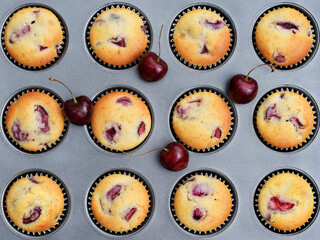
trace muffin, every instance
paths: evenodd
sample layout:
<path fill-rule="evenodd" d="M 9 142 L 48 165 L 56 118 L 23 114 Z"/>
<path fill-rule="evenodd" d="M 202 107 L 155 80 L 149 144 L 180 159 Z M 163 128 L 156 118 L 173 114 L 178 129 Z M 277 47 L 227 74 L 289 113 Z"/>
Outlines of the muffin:
<path fill-rule="evenodd" d="M 95 188 L 92 197 L 91 205 L 93 214 L 96 219 L 102 226 L 111 231 L 120 232 L 131 230 L 140 225 L 147 216 L 149 205 L 149 197 L 146 189 L 142 184 L 142 183 L 132 177 L 121 174 L 114 174 L 106 177 L 99 182 Z"/>
<path fill-rule="evenodd" d="M 24 150 L 35 151 L 40 150 L 49 146 L 57 140 L 58 140 L 64 128 L 64 118 L 62 110 L 58 103 L 51 97 L 45 93 L 37 92 L 30 92 L 23 95 L 10 105 L 6 117 L 6 127 L 10 137 L 16 141 Z"/>
<path fill-rule="evenodd" d="M 216 178 L 200 175 L 195 175 L 189 179 L 177 189 L 174 198 L 174 207 L 175 213 L 179 220 L 188 228 L 197 231 L 210 231 L 220 226 L 226 220 L 230 213 L 232 205 L 232 200 L 230 192 L 226 185 Z"/>
<path fill-rule="evenodd" d="M 174 30 L 173 39 L 175 48 L 181 57 L 190 63 L 201 66 L 206 66 L 211 65 L 217 62 L 226 55 L 230 45 L 230 32 L 228 27 L 222 18 L 217 13 L 207 10 L 198 9 L 185 13 L 179 20 Z"/>
<path fill-rule="evenodd" d="M 17 180 L 11 187 L 8 192 L 6 199 L 6 205 L 8 214 L 13 223 L 25 230 L 31 232 L 41 232 L 55 226 L 60 217 L 64 208 L 64 199 L 63 194 L 58 184 L 48 177 L 42 176 L 35 176 L 31 177 L 27 177 Z"/>
<path fill-rule="evenodd" d="M 208 92 L 199 92 L 190 95 L 182 99 L 175 108 L 173 114 L 172 125 L 175 133 L 182 142 L 191 147 L 197 149 L 203 149 L 213 147 L 225 139 L 229 131 L 231 123 L 231 114 L 227 104 L 222 98 L 214 93 Z"/>
<path fill-rule="evenodd" d="M 63 37 L 62 29 L 58 18 L 50 10 L 43 8 L 34 8 L 29 7 L 20 10 L 13 14 L 6 27 L 5 26 L 4 38 L 6 49 L 12 58 L 21 64 L 31 67 L 39 67 L 47 64 L 54 60 L 60 50 Z"/>
<path fill-rule="evenodd" d="M 271 178 L 263 185 L 258 198 L 258 207 L 262 216 L 270 225 L 279 230 L 288 231 L 298 228 L 307 222 L 313 211 L 314 202 L 313 198 L 314 198 L 312 190 L 309 184 L 303 178 L 292 173 L 280 173 Z"/>
<path fill-rule="evenodd" d="M 107 63 L 113 65 L 126 65 L 136 60 L 143 54 L 148 42 L 143 21 L 135 12 L 124 8 L 112 8 L 101 13 L 95 20 L 90 30 L 89 37 L 91 46 L 98 58 Z"/>
<path fill-rule="evenodd" d="M 105 95 L 96 102 L 91 123 L 94 135 L 102 145 L 108 148 L 122 151 L 129 150 L 137 146 L 145 140 L 149 133 L 151 128 L 151 115 L 148 108 L 144 102 L 134 95 L 126 92 L 112 92 Z"/>
<path fill-rule="evenodd" d="M 280 66 L 289 66 L 297 63 L 306 57 L 312 46 L 313 41 L 313 37 L 310 23 L 306 17 L 301 13 L 294 9 L 286 7 L 271 11 L 261 18 L 261 19 L 258 23 L 255 33 L 256 43 L 259 50 L 268 61 Z"/>
<path fill-rule="evenodd" d="M 258 110 L 256 118 L 258 130 L 263 139 L 273 146 L 280 148 L 291 148 L 302 144 L 310 134 L 313 128 L 314 120 L 313 112 L 311 106 L 305 98 L 297 93 L 286 91 L 282 91 L 280 92 L 275 92 L 265 99 Z"/>

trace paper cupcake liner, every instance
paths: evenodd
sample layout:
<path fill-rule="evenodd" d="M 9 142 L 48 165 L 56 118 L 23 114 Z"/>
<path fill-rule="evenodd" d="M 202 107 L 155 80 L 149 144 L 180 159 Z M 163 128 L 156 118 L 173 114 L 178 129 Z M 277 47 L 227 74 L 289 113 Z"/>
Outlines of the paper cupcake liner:
<path fill-rule="evenodd" d="M 109 93 L 116 92 L 124 92 L 129 93 L 137 97 L 146 104 L 151 116 L 151 127 L 148 135 L 140 144 L 133 148 L 128 150 L 124 150 L 124 152 L 130 152 L 136 150 L 146 143 L 150 136 L 153 130 L 154 121 L 154 117 L 153 110 L 150 103 L 147 99 L 142 93 L 135 89 L 127 86 L 114 86 L 116 87 L 111 87 L 102 91 L 95 96 L 92 100 L 93 104 L 95 105 L 97 101 L 105 95 Z M 101 143 L 98 140 L 95 136 L 92 130 L 92 126 L 89 122 L 85 127 L 87 134 L 88 135 L 91 142 L 101 150 L 105 152 L 122 154 L 122 152 L 121 151 L 106 147 Z"/>
<path fill-rule="evenodd" d="M 176 141 L 182 144 L 190 151 L 197 153 L 212 153 L 222 149 L 231 141 L 235 133 L 237 126 L 237 114 L 236 109 L 233 103 L 228 96 L 224 92 L 219 89 L 208 86 L 204 86 L 200 87 L 196 87 L 186 91 L 179 95 L 173 104 L 170 111 L 169 120 L 169 124 L 171 132 L 173 136 Z M 229 131 L 227 135 L 221 142 L 217 144 L 212 147 L 203 149 L 197 149 L 189 146 L 179 139 L 174 130 L 172 122 L 173 120 L 173 115 L 177 105 L 181 100 L 188 96 L 199 92 L 208 92 L 213 93 L 217 95 L 223 99 L 226 103 L 227 104 L 231 114 L 231 123 Z"/>
<path fill-rule="evenodd" d="M 2 26 L 1 37 L 1 44 L 4 54 L 11 63 L 20 68 L 26 70 L 35 71 L 39 71 L 47 69 L 58 63 L 61 60 L 65 53 L 68 46 L 69 41 L 68 36 L 68 30 L 66 24 L 64 20 L 58 12 L 52 8 L 46 5 L 39 3 L 31 4 L 33 3 L 29 3 L 21 6 L 20 6 L 10 13 L 9 15 Z M 59 50 L 57 50 L 57 56 L 50 62 L 48 64 L 37 67 L 33 67 L 25 65 L 24 65 L 13 59 L 7 50 L 4 39 L 4 35 L 5 29 L 11 18 L 16 12 L 25 8 L 31 8 L 36 8 L 38 7 L 46 9 L 52 12 L 58 19 L 60 23 L 62 31 L 62 40 L 59 46 L 60 46 Z"/>
<path fill-rule="evenodd" d="M 43 87 L 37 86 L 31 86 L 19 90 L 11 96 L 7 102 L 6 102 L 2 111 L 2 117 L 1 115 L 2 123 L 2 128 L 4 136 L 8 143 L 12 146 L 17 150 L 24 153 L 31 154 L 40 154 L 45 153 L 59 146 L 64 139 L 67 134 L 69 127 L 69 123 L 65 118 L 64 121 L 64 128 L 58 140 L 53 143 L 49 146 L 46 146 L 40 150 L 34 151 L 27 150 L 20 146 L 9 134 L 8 130 L 6 126 L 6 118 L 9 107 L 10 108 L 11 104 L 17 100 L 23 95 L 29 92 L 39 92 L 44 93 L 55 99 L 54 100 L 60 105 L 61 109 L 62 108 L 64 103 L 62 99 L 58 94 L 51 90 Z"/>
<path fill-rule="evenodd" d="M 315 19 L 311 14 L 311 13 L 301 6 L 297 4 L 293 3 L 279 3 L 281 4 L 274 5 L 270 7 L 261 13 L 255 22 L 252 32 L 252 41 L 254 49 L 258 57 L 265 63 L 274 65 L 276 69 L 281 70 L 291 70 L 300 68 L 304 66 L 311 61 L 316 54 L 319 44 L 319 32 L 317 23 Z M 259 22 L 266 14 L 274 10 L 280 9 L 283 8 L 288 8 L 288 7 L 296 10 L 303 14 L 308 20 L 310 22 L 311 26 L 311 32 L 313 36 L 313 43 L 309 52 L 306 57 L 297 63 L 292 65 L 286 66 L 280 66 L 270 62 L 270 61 L 265 58 L 258 48 L 256 43 L 255 34 L 256 29 Z"/>
<path fill-rule="evenodd" d="M 224 230 L 231 224 L 235 217 L 237 212 L 238 206 L 238 198 L 236 190 L 232 182 L 223 174 L 213 169 L 199 169 L 201 170 L 196 170 L 188 173 L 181 177 L 174 186 L 170 194 L 169 207 L 171 214 L 174 220 L 181 229 L 193 235 L 202 236 L 212 236 L 222 232 Z M 198 231 L 191 229 L 187 227 L 180 221 L 176 215 L 174 207 L 174 200 L 176 192 L 181 185 L 185 184 L 186 181 L 196 175 L 201 175 L 216 178 L 225 184 L 230 192 L 232 200 L 232 205 L 230 213 L 225 221 L 221 225 L 216 228 L 209 231 Z"/>
<path fill-rule="evenodd" d="M 266 175 L 259 183 L 254 193 L 253 202 L 254 211 L 256 216 L 261 224 L 267 229 L 275 233 L 286 235 L 291 235 L 300 233 L 308 228 L 314 221 L 318 215 L 319 209 L 319 190 L 314 180 L 306 173 L 299 169 L 291 168 L 283 168 L 281 169 L 275 170 Z M 258 200 L 260 192 L 263 186 L 268 180 L 276 175 L 280 174 L 281 173 L 292 173 L 303 178 L 303 179 L 307 181 L 311 188 L 313 192 L 314 200 L 314 204 L 313 211 L 308 221 L 298 228 L 292 230 L 286 231 L 280 230 L 270 225 L 262 216 L 259 210 L 258 205 Z"/>
<path fill-rule="evenodd" d="M 141 231 L 149 222 L 153 214 L 154 209 L 155 205 L 155 200 L 153 190 L 149 182 L 142 176 L 138 173 L 132 170 L 128 169 L 113 169 L 104 173 L 97 178 L 91 185 L 88 191 L 86 198 L 86 205 L 87 213 L 91 223 L 98 231 L 106 236 L 123 236 L 127 237 L 137 233 Z M 126 175 L 132 177 L 140 182 L 146 188 L 149 198 L 149 206 L 147 214 L 145 218 L 140 225 L 130 230 L 120 232 L 112 231 L 106 228 L 99 223 L 94 216 L 91 206 L 91 202 L 93 193 L 96 187 L 104 178 L 114 174 L 121 174 Z"/>
<path fill-rule="evenodd" d="M 152 45 L 153 35 L 150 21 L 142 11 L 133 5 L 132 5 L 128 3 L 118 2 L 114 2 L 116 3 L 110 3 L 99 8 L 90 19 L 86 27 L 85 34 L 85 44 L 88 51 L 93 60 L 100 65 L 106 68 L 114 70 L 122 70 L 131 68 L 137 65 L 144 54 L 150 51 Z M 128 64 L 124 65 L 113 65 L 103 61 L 97 56 L 91 46 L 90 39 L 90 30 L 95 20 L 101 13 L 105 11 L 114 8 L 121 8 L 130 10 L 137 14 L 142 20 L 145 27 L 146 27 L 145 31 L 147 39 L 147 45 L 143 53 L 134 61 Z"/>
<path fill-rule="evenodd" d="M 68 218 L 70 211 L 71 203 L 70 196 L 68 190 L 65 185 L 60 178 L 59 178 L 54 174 L 48 171 L 41 169 L 30 169 L 19 173 L 10 180 L 5 189 L 2 195 L 2 215 L 4 219 L 9 228 L 15 233 L 23 237 L 35 238 L 39 239 L 45 237 L 50 236 L 60 230 L 65 223 Z M 44 231 L 38 232 L 30 232 L 23 229 L 17 226 L 10 218 L 7 211 L 6 199 L 8 192 L 13 184 L 18 180 L 27 177 L 31 177 L 33 176 L 44 176 L 48 177 L 54 181 L 58 184 L 63 194 L 64 198 L 64 208 L 60 217 L 55 226 L 52 227 Z"/>
<path fill-rule="evenodd" d="M 309 93 L 308 93 L 304 90 L 298 87 L 294 86 L 283 86 L 281 87 L 277 87 L 271 90 L 270 90 L 261 97 L 255 107 L 253 115 L 253 124 L 256 134 L 261 142 L 266 146 L 271 149 L 280 152 L 293 152 L 304 149 L 306 147 L 313 141 L 318 132 L 319 124 L 319 110 L 317 105 L 315 101 Z M 257 120 L 256 118 L 258 110 L 261 105 L 267 97 L 276 92 L 280 92 L 282 91 L 288 91 L 296 93 L 302 96 L 307 100 L 311 107 L 313 112 L 314 120 L 313 127 L 311 132 L 307 138 L 303 141 L 301 145 L 299 145 L 289 148 L 279 148 L 270 144 L 261 136 L 257 126 Z"/>
<path fill-rule="evenodd" d="M 215 69 L 221 66 L 229 60 L 233 53 L 235 49 L 237 38 L 236 29 L 234 24 L 230 16 L 222 9 L 215 5 L 207 3 L 199 3 L 193 4 L 188 6 L 179 12 L 171 23 L 169 31 L 169 42 L 170 48 L 175 58 L 186 67 L 197 70 L 210 70 Z M 229 29 L 230 33 L 230 45 L 228 50 L 226 54 L 220 60 L 213 64 L 205 66 L 201 66 L 193 64 L 189 62 L 182 58 L 176 49 L 173 38 L 174 32 L 176 26 L 178 21 L 187 13 L 191 11 L 197 9 L 208 10 L 217 14 L 222 18 L 227 25 Z"/>

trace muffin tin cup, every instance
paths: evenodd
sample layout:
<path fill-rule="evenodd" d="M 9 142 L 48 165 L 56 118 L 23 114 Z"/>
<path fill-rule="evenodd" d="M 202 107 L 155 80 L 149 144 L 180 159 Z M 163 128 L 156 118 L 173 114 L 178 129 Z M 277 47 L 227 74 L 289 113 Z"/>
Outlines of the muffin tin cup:
<path fill-rule="evenodd" d="M 169 210 L 171 214 L 173 220 L 181 230 L 186 233 L 190 234 L 194 236 L 211 237 L 222 232 L 231 224 L 235 217 L 237 212 L 238 206 L 238 198 L 236 190 L 232 182 L 225 175 L 218 171 L 214 169 L 207 168 L 205 169 L 197 169 L 192 171 L 185 174 L 177 180 L 175 184 L 170 193 L 169 202 Z M 230 213 L 226 220 L 222 224 L 216 228 L 209 231 L 196 231 L 185 226 L 178 218 L 175 213 L 174 204 L 174 200 L 176 192 L 180 186 L 184 184 L 187 180 L 196 175 L 208 176 L 211 177 L 216 178 L 225 184 L 230 192 L 232 200 L 232 205 Z"/>
<path fill-rule="evenodd" d="M 184 145 L 189 151 L 202 154 L 209 153 L 213 153 L 218 151 L 224 148 L 231 141 L 235 134 L 237 126 L 237 114 L 235 106 L 226 93 L 219 89 L 209 86 L 198 86 L 200 87 L 195 87 L 181 93 L 176 99 L 172 105 L 170 109 L 169 118 L 169 127 L 172 134 L 175 140 L 180 143 Z M 179 139 L 174 130 L 172 122 L 173 118 L 174 111 L 177 105 L 180 101 L 186 97 L 195 93 L 199 93 L 200 92 L 208 92 L 213 93 L 221 97 L 227 104 L 231 114 L 231 123 L 229 131 L 227 135 L 221 142 L 217 144 L 212 147 L 203 149 L 196 149 L 187 145 Z"/>
<path fill-rule="evenodd" d="M 111 169 L 104 173 L 99 176 L 90 186 L 88 190 L 86 195 L 85 206 L 87 215 L 89 220 L 91 224 L 96 230 L 102 234 L 107 237 L 128 237 L 138 233 L 145 228 L 150 221 L 152 217 L 154 211 L 155 205 L 155 200 L 153 190 L 149 182 L 140 174 L 130 169 Z M 93 193 L 96 187 L 104 178 L 114 174 L 121 174 L 126 175 L 132 177 L 140 182 L 146 189 L 148 193 L 149 199 L 149 206 L 147 214 L 145 218 L 140 225 L 130 230 L 120 232 L 112 231 L 106 228 L 99 223 L 95 218 L 93 212 L 91 208 L 91 201 Z"/>
<path fill-rule="evenodd" d="M 62 180 L 54 174 L 46 170 L 40 169 L 30 169 L 21 172 L 14 176 L 6 185 L 2 194 L 1 204 L 2 216 L 4 221 L 7 225 L 13 232 L 21 237 L 27 238 L 40 239 L 51 236 L 63 227 L 68 218 L 70 212 L 71 204 L 70 196 L 68 190 Z M 6 198 L 9 190 L 14 183 L 18 180 L 27 177 L 31 177 L 34 176 L 44 176 L 48 177 L 54 181 L 58 184 L 63 194 L 64 198 L 64 208 L 60 217 L 55 226 L 52 227 L 44 231 L 38 232 L 30 232 L 22 229 L 13 223 L 9 216 L 7 212 L 6 202 Z"/>
<path fill-rule="evenodd" d="M 278 152 L 289 153 L 296 152 L 301 150 L 309 146 L 316 136 L 318 132 L 319 126 L 319 109 L 315 101 L 312 96 L 303 89 L 300 88 L 296 86 L 290 85 L 281 85 L 283 86 L 276 87 L 270 90 L 264 94 L 263 95 L 258 101 L 254 108 L 253 115 L 253 127 L 256 134 L 260 141 L 268 148 Z M 256 117 L 258 109 L 267 97 L 276 92 L 280 92 L 283 91 L 288 91 L 293 92 L 299 94 L 305 98 L 309 103 L 312 109 L 314 118 L 313 128 L 311 132 L 304 142 L 303 142 L 299 145 L 289 148 L 279 148 L 268 143 L 260 134 L 257 125 Z"/>
<path fill-rule="evenodd" d="M 96 10 L 89 20 L 86 26 L 85 31 L 85 45 L 88 53 L 97 64 L 107 69 L 116 70 L 122 70 L 129 69 L 137 65 L 144 54 L 150 51 L 153 41 L 153 34 L 151 24 L 149 20 L 145 14 L 141 10 L 135 6 L 128 3 L 122 2 L 112 2 L 114 3 L 109 3 L 103 6 Z M 143 53 L 134 61 L 128 64 L 124 65 L 113 65 L 105 62 L 98 57 L 95 53 L 91 46 L 90 39 L 90 30 L 95 20 L 101 13 L 105 11 L 114 8 L 122 8 L 130 10 L 137 14 L 141 18 L 146 29 L 147 45 Z"/>
<path fill-rule="evenodd" d="M 303 171 L 297 168 L 289 167 L 282 167 L 284 168 L 277 169 L 270 172 L 259 182 L 254 192 L 253 201 L 253 210 L 258 220 L 264 228 L 274 233 L 284 235 L 294 235 L 300 233 L 304 231 L 309 227 L 310 227 L 317 217 L 319 212 L 319 190 L 317 185 L 310 175 Z M 288 231 L 284 231 L 273 227 L 264 219 L 260 213 L 258 206 L 258 202 L 259 194 L 263 186 L 266 182 L 266 181 L 275 176 L 281 173 L 292 173 L 296 175 L 301 177 L 308 182 L 313 192 L 314 200 L 314 204 L 313 211 L 310 217 L 307 222 L 298 228 Z"/>
<path fill-rule="evenodd" d="M 274 65 L 276 69 L 281 70 L 292 70 L 299 69 L 308 64 L 313 58 L 315 56 L 319 46 L 319 30 L 318 25 L 315 19 L 310 12 L 301 6 L 297 4 L 289 2 L 282 2 L 284 3 L 279 3 L 271 5 L 267 9 L 262 11 L 256 18 L 253 25 L 252 29 L 251 34 L 252 45 L 255 52 L 260 59 L 265 63 Z M 286 66 L 280 66 L 270 62 L 270 61 L 265 58 L 258 48 L 256 43 L 255 34 L 256 27 L 263 16 L 270 12 L 282 8 L 286 8 L 284 7 L 288 7 L 296 10 L 303 14 L 307 18 L 311 25 L 311 32 L 313 36 L 313 43 L 311 48 L 307 56 L 303 59 L 297 63 L 292 65 Z"/>
<path fill-rule="evenodd" d="M 9 108 L 13 102 L 14 102 L 26 93 L 31 92 L 39 92 L 44 93 L 55 99 L 56 101 L 60 106 L 62 109 L 63 103 L 64 103 L 62 99 L 58 94 L 51 90 L 47 88 L 39 86 L 30 86 L 21 89 L 14 93 L 7 101 L 4 106 L 2 110 L 2 114 L 1 119 L 2 119 L 2 123 L 1 125 L 3 134 L 6 141 L 16 150 L 21 153 L 36 155 L 47 153 L 51 150 L 55 149 L 57 147 L 61 144 L 68 132 L 69 127 L 69 123 L 64 117 L 64 128 L 58 140 L 57 140 L 49 146 L 46 147 L 40 150 L 34 151 L 27 150 L 23 148 L 10 136 L 6 126 L 6 116 Z"/>
<path fill-rule="evenodd" d="M 21 69 L 33 71 L 38 71 L 45 70 L 50 68 L 59 62 L 63 57 L 64 56 L 68 46 L 69 40 L 68 30 L 66 24 L 64 20 L 58 12 L 52 8 L 44 4 L 40 3 L 30 3 L 19 6 L 12 11 L 11 11 L 1 27 L 1 42 L 2 50 L 4 54 L 8 60 L 10 62 L 15 66 Z M 35 8 L 40 7 L 51 11 L 58 19 L 60 23 L 62 31 L 62 40 L 59 46 L 60 46 L 59 50 L 57 51 L 57 55 L 52 61 L 47 64 L 37 67 L 33 67 L 24 65 L 13 59 L 7 50 L 6 47 L 4 39 L 4 35 L 5 29 L 11 18 L 16 12 L 25 8 L 30 8 L 28 7 Z"/>
<path fill-rule="evenodd" d="M 209 3 L 205 3 L 199 2 L 201 3 L 196 3 L 188 6 L 179 11 L 174 18 L 170 25 L 168 34 L 169 38 L 169 46 L 172 53 L 175 59 L 184 66 L 185 66 L 189 69 L 200 70 L 205 72 L 209 70 L 214 70 L 226 63 L 231 57 L 236 47 L 237 37 L 235 25 L 230 17 L 224 10 L 217 6 Z M 193 64 L 189 62 L 182 58 L 176 49 L 173 38 L 175 28 L 177 23 L 181 18 L 183 16 L 187 13 L 191 11 L 198 9 L 208 10 L 218 14 L 224 21 L 227 25 L 229 29 L 230 33 L 230 45 L 228 50 L 226 54 L 220 60 L 213 64 L 205 66 L 201 66 Z"/>
<path fill-rule="evenodd" d="M 131 87 L 122 85 L 123 86 L 116 86 L 110 87 L 102 91 L 93 97 L 92 100 L 93 104 L 95 105 L 97 101 L 105 95 L 109 93 L 116 92 L 124 92 L 132 94 L 137 97 L 144 102 L 148 109 L 150 113 L 151 119 L 151 127 L 148 135 L 140 144 L 135 147 L 131 149 L 122 151 L 110 148 L 107 147 L 100 143 L 93 133 L 91 123 L 87 124 L 85 128 L 86 133 L 89 138 L 90 142 L 100 150 L 106 153 L 112 153 L 123 154 L 123 152 L 131 152 L 136 150 L 143 146 L 147 141 L 150 137 L 152 133 L 154 125 L 154 115 L 153 110 L 150 103 L 147 99 L 142 93 L 135 89 Z"/>

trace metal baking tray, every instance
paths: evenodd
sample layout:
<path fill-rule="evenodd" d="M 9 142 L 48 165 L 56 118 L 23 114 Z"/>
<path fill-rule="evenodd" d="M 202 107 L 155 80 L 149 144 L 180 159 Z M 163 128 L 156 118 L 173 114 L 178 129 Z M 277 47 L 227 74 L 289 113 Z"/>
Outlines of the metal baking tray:
<path fill-rule="evenodd" d="M 2 195 L 10 180 L 20 172 L 31 169 L 42 169 L 50 172 L 63 181 L 70 195 L 70 211 L 64 225 L 48 237 L 48 239 L 114 239 L 119 237 L 102 232 L 93 225 L 88 215 L 86 203 L 87 194 L 92 184 L 99 176 L 113 169 L 130 169 L 145 178 L 152 188 L 154 195 L 154 209 L 147 226 L 128 238 L 133 239 L 205 239 L 206 237 L 189 233 L 179 226 L 172 215 L 170 205 L 171 193 L 178 181 L 187 174 L 200 169 L 216 171 L 227 177 L 233 185 L 237 194 L 237 210 L 233 220 L 224 230 L 207 239 L 283 239 L 287 237 L 269 230 L 262 225 L 257 217 L 254 206 L 254 195 L 259 182 L 271 172 L 280 169 L 297 169 L 307 173 L 319 186 L 320 182 L 319 146 L 320 140 L 317 134 L 312 142 L 299 151 L 281 152 L 273 150 L 261 142 L 255 131 L 253 121 L 253 113 L 260 98 L 271 89 L 284 85 L 300 87 L 310 94 L 319 106 L 320 100 L 319 70 L 320 53 L 316 51 L 308 62 L 302 66 L 291 70 L 277 70 L 271 74 L 268 68 L 261 68 L 250 75 L 258 81 L 259 89 L 258 95 L 251 103 L 244 105 L 235 104 L 237 116 L 237 126 L 233 137 L 225 147 L 218 151 L 204 154 L 190 151 L 190 160 L 188 168 L 180 172 L 170 172 L 161 166 L 158 151 L 139 157 L 130 157 L 123 154 L 102 151 L 92 144 L 85 127 L 80 127 L 70 124 L 64 140 L 55 149 L 44 154 L 34 154 L 22 153 L 9 144 L 1 127 L 0 141 L 0 189 Z M 3 51 L 0 54 L 0 108 L 2 109 L 13 94 L 19 90 L 31 86 L 48 88 L 57 93 L 64 100 L 71 99 L 69 93 L 61 86 L 48 80 L 49 76 L 62 80 L 71 88 L 75 95 L 86 95 L 92 98 L 105 89 L 116 86 L 128 86 L 140 92 L 148 99 L 154 113 L 153 130 L 147 141 L 133 153 L 142 153 L 154 148 L 164 146 L 175 139 L 170 129 L 169 121 L 171 108 L 181 93 L 196 87 L 207 86 L 227 92 L 228 83 L 232 76 L 239 73 L 246 74 L 249 70 L 262 62 L 253 46 L 252 31 L 260 14 L 274 5 L 286 3 L 272 0 L 256 1 L 209 0 L 200 3 L 194 0 L 176 1 L 163 0 L 159 1 L 152 0 L 146 1 L 130 0 L 123 2 L 134 6 L 144 13 L 150 23 L 151 41 L 150 45 L 151 51 L 158 52 L 157 41 L 162 23 L 163 25 L 161 57 L 168 63 L 169 70 L 165 78 L 157 82 L 149 83 L 140 79 L 136 66 L 125 69 L 114 70 L 105 67 L 94 60 L 86 45 L 86 29 L 90 20 L 100 8 L 112 2 L 100 0 L 57 1 L 44 0 L 30 3 L 45 4 L 59 13 L 67 26 L 68 42 L 64 53 L 57 63 L 50 67 L 39 71 L 31 71 L 17 67 L 9 61 Z M 180 62 L 172 51 L 169 39 L 171 25 L 177 15 L 192 4 L 204 5 L 213 4 L 229 15 L 235 27 L 234 46 L 231 56 L 219 67 L 208 70 L 193 69 Z M 307 229 L 291 235 L 289 239 L 317 239 L 320 234 L 320 218 L 315 216 L 313 222 Z M 13 10 L 29 1 L 12 0 L 0 2 L 0 28 Z M 320 6 L 316 0 L 301 0 L 288 2 L 300 5 L 312 14 L 316 21 L 320 22 Z M 8 226 L 1 210 L 0 231 L 1 239 L 20 239 L 22 235 L 16 233 Z"/>

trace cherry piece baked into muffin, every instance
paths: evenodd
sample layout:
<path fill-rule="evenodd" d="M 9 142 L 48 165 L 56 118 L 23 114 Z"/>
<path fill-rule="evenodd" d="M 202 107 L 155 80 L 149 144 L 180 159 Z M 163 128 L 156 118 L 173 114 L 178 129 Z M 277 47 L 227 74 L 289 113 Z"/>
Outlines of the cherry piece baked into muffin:
<path fill-rule="evenodd" d="M 291 148 L 302 144 L 310 134 L 313 128 L 314 120 L 313 112 L 311 106 L 305 98 L 297 93 L 286 91 L 282 91 L 280 92 L 276 92 L 267 97 L 261 105 L 258 110 L 256 118 L 258 131 L 263 138 L 265 140 L 272 145 L 279 148 Z"/>
<path fill-rule="evenodd" d="M 90 30 L 90 43 L 96 55 L 103 61 L 112 65 L 126 65 L 133 62 L 141 56 L 147 46 L 147 42 L 148 42 L 143 21 L 135 12 L 124 8 L 112 8 L 101 13 L 95 20 Z"/>
<path fill-rule="evenodd" d="M 263 185 L 258 198 L 258 208 L 263 218 L 272 226 L 280 230 L 287 231 L 298 228 L 307 222 L 312 214 L 314 205 L 314 198 L 312 190 L 309 184 L 303 178 L 292 173 L 280 173 L 271 178 Z"/>
<path fill-rule="evenodd" d="M 174 201 L 174 208 L 176 215 L 180 221 L 183 224 L 190 229 L 197 231 L 210 231 L 218 227 L 226 220 L 230 213 L 232 205 L 232 200 L 230 192 L 226 185 L 216 178 L 207 176 L 195 175 L 187 180 L 184 184 L 180 185 L 175 194 Z"/>
<path fill-rule="evenodd" d="M 23 65 L 31 67 L 39 67 L 50 63 L 57 55 L 60 50 L 63 37 L 62 29 L 58 18 L 50 10 L 43 8 L 33 8 L 29 7 L 18 11 L 11 18 L 5 29 L 4 37 L 6 48 L 11 57 Z"/>
<path fill-rule="evenodd" d="M 101 225 L 110 231 L 121 232 L 130 230 L 140 225 L 147 216 L 149 205 L 149 197 L 146 189 L 141 182 L 130 176 L 122 174 L 114 174 L 106 177 L 98 183 L 93 193 L 91 205 L 94 216 Z"/>
<path fill-rule="evenodd" d="M 11 220 L 19 227 L 27 231 L 34 232 L 39 232 L 44 231 L 56 225 L 64 208 L 64 199 L 62 191 L 56 182 L 45 176 L 34 176 L 32 177 L 26 177 L 16 181 L 9 190 L 6 199 L 6 205 L 8 214 Z"/>
<path fill-rule="evenodd" d="M 64 118 L 62 110 L 58 103 L 51 97 L 45 93 L 37 92 L 30 92 L 21 96 L 14 102 L 10 106 L 6 116 L 6 127 L 10 137 L 16 141 L 20 146 L 26 150 L 32 151 L 36 151 L 49 146 L 57 140 L 59 139 L 64 128 Z"/>
<path fill-rule="evenodd" d="M 230 32 L 228 27 L 222 18 L 218 14 L 208 10 L 196 9 L 198 10 L 193 10 L 187 13 L 180 18 L 174 30 L 173 38 L 175 47 L 180 56 L 187 61 L 195 65 L 204 66 L 211 65 L 217 62 L 226 55 L 230 45 Z"/>
<path fill-rule="evenodd" d="M 174 131 L 177 136 L 182 142 L 191 147 L 197 149 L 203 149 L 213 147 L 225 139 L 229 131 L 231 123 L 231 114 L 228 105 L 221 97 L 214 93 L 208 92 L 199 92 L 190 95 L 181 100 L 174 109 L 172 123 Z"/>
<path fill-rule="evenodd" d="M 303 14 L 296 10 L 291 8 L 279 8 L 281 9 L 273 10 L 262 17 L 257 26 L 255 34 L 256 43 L 259 50 L 268 61 L 280 66 L 289 66 L 297 63 L 305 58 L 312 47 L 313 39 L 310 22 L 308 20 Z"/>
<path fill-rule="evenodd" d="M 151 128 L 151 114 L 146 104 L 139 98 L 131 93 L 123 92 L 111 92 L 99 99 L 95 105 L 91 124 L 94 135 L 102 145 L 108 148 L 125 151 L 132 149 L 142 143 L 149 133 Z"/>

